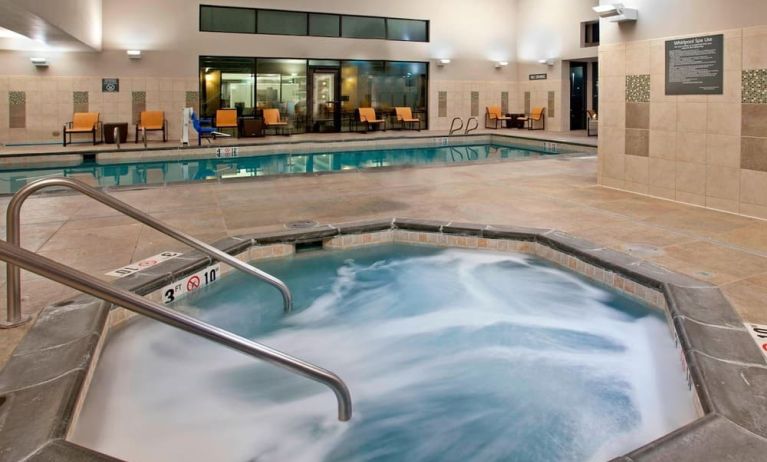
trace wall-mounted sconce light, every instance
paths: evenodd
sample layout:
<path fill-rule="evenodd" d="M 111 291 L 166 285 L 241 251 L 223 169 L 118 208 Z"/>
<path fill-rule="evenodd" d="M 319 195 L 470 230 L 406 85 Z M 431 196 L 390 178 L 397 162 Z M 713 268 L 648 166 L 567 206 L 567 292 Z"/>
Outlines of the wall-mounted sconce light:
<path fill-rule="evenodd" d="M 554 66 L 555 62 L 555 60 L 551 58 L 547 59 L 542 59 L 538 61 L 541 64 L 545 64 L 548 66 Z"/>
<path fill-rule="evenodd" d="M 619 22 L 617 23 L 632 21 L 636 21 L 638 18 L 638 10 L 634 8 L 627 8 L 621 3 L 616 3 L 612 4 L 600 5 L 591 8 L 600 16 L 598 17 L 607 19 L 611 22 Z"/>
<path fill-rule="evenodd" d="M 126 52 L 129 58 L 134 60 L 141 59 L 142 55 L 142 54 L 141 50 L 127 50 Z"/>
<path fill-rule="evenodd" d="M 29 59 L 33 64 L 36 67 L 45 68 L 43 67 L 48 67 L 48 63 L 46 58 L 42 57 L 33 57 Z"/>
<path fill-rule="evenodd" d="M 495 63 L 495 67 L 496 69 L 500 69 L 507 66 L 509 62 L 505 61 L 499 61 Z"/>
<path fill-rule="evenodd" d="M 449 59 L 444 58 L 438 60 L 437 65 L 439 67 L 443 67 L 448 64 L 450 64 L 451 60 Z"/>

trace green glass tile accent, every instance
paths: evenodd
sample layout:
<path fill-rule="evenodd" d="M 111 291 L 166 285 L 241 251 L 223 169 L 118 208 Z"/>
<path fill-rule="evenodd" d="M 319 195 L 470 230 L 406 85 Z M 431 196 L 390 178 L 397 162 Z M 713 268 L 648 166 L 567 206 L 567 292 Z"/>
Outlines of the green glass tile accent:
<path fill-rule="evenodd" d="M 767 104 L 767 69 L 756 69 L 754 70 L 744 70 L 742 73 L 742 102 L 748 104 Z"/>
<path fill-rule="evenodd" d="M 73 100 L 74 104 L 88 104 L 89 102 L 89 93 L 86 91 L 74 91 L 73 94 Z"/>
<path fill-rule="evenodd" d="M 13 106 L 18 105 L 26 105 L 26 93 L 22 91 L 9 91 L 9 105 Z"/>
<path fill-rule="evenodd" d="M 198 92 L 194 91 L 187 91 L 185 97 L 186 107 L 191 107 L 195 108 L 198 103 Z"/>
<path fill-rule="evenodd" d="M 473 91 L 470 96 L 470 108 L 471 116 L 475 117 L 479 115 L 479 92 Z"/>
<path fill-rule="evenodd" d="M 144 91 L 133 91 L 132 94 L 132 102 L 135 104 L 145 104 L 146 102 L 146 92 Z"/>
<path fill-rule="evenodd" d="M 442 118 L 447 117 L 447 91 L 438 91 L 438 117 Z"/>
<path fill-rule="evenodd" d="M 626 102 L 635 102 L 639 103 L 650 102 L 650 75 L 626 75 Z"/>

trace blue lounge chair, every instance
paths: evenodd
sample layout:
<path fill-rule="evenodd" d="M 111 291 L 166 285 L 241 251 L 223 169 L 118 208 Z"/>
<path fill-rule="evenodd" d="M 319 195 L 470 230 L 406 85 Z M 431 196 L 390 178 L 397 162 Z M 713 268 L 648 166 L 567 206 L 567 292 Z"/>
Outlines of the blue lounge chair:
<path fill-rule="evenodd" d="M 217 135 L 226 137 L 230 135 L 216 131 L 215 127 L 209 125 L 203 126 L 202 123 L 210 124 L 212 120 L 208 119 L 199 119 L 195 111 L 191 111 L 191 118 L 194 129 L 197 131 L 198 137 L 198 146 L 200 146 L 202 138 L 206 138 L 210 142 L 211 137 L 215 139 Z"/>

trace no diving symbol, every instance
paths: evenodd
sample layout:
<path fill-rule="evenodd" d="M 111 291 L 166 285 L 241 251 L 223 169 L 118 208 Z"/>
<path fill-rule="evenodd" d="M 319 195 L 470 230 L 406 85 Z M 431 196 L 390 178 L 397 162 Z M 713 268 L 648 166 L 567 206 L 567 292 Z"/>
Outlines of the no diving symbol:
<path fill-rule="evenodd" d="M 139 262 L 138 265 L 140 267 L 150 267 L 155 265 L 159 263 L 158 262 L 157 260 L 149 259 L 151 260 L 147 260 Z"/>
<path fill-rule="evenodd" d="M 200 282 L 201 282 L 199 277 L 195 275 L 190 278 L 187 282 L 187 291 L 193 291 L 200 287 Z"/>

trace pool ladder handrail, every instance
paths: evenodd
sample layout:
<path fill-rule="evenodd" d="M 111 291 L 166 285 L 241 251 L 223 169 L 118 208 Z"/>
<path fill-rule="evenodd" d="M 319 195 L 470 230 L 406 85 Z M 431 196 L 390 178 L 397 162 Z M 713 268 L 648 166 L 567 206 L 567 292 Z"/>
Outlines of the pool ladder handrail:
<path fill-rule="evenodd" d="M 21 268 L 121 307 L 148 317 L 160 322 L 241 352 L 253 357 L 283 368 L 327 386 L 335 393 L 338 406 L 338 420 L 349 421 L 352 415 L 352 403 L 349 389 L 340 377 L 327 370 L 259 343 L 255 342 L 182 313 L 170 309 L 136 294 L 114 286 L 87 274 L 24 249 L 0 239 L 0 259 L 6 262 L 9 267 Z"/>
<path fill-rule="evenodd" d="M 461 131 L 464 127 L 464 123 L 462 118 L 458 117 L 454 117 L 451 122 L 451 124 L 448 136 L 452 136 L 456 133 Z M 471 132 L 477 130 L 479 126 L 479 122 L 477 118 L 472 116 L 467 119 L 465 126 L 466 128 L 463 135 L 467 135 Z M 469 123 L 472 121 L 476 122 L 474 126 L 470 128 Z M 459 127 L 455 127 L 455 123 L 456 121 L 460 123 Z"/>
<path fill-rule="evenodd" d="M 129 205 L 80 181 L 70 178 L 47 178 L 27 184 L 16 192 L 8 204 L 7 213 L 7 243 L 21 247 L 20 224 L 20 215 L 22 206 L 28 197 L 42 189 L 52 187 L 67 187 L 85 195 L 195 249 L 218 261 L 223 262 L 242 272 L 255 277 L 275 287 L 281 292 L 285 312 L 290 312 L 292 308 L 292 296 L 287 286 L 283 281 L 183 232 L 174 229 L 164 223 Z M 8 264 L 6 269 L 7 277 L 7 317 L 5 322 L 0 322 L 0 328 L 11 328 L 26 323 L 30 317 L 22 317 L 21 308 L 20 269 L 12 264 Z"/>
<path fill-rule="evenodd" d="M 467 121 L 466 125 L 466 129 L 463 135 L 467 135 L 471 132 L 477 130 L 479 126 L 479 122 L 477 118 L 478 117 L 470 117 Z M 475 121 L 475 125 L 472 127 L 468 126 L 471 121 Z"/>
<path fill-rule="evenodd" d="M 458 117 L 454 117 L 451 122 L 451 124 L 448 137 L 449 136 L 453 136 L 454 133 L 458 132 L 463 129 L 464 125 L 462 118 Z M 454 128 L 455 123 L 456 121 L 461 122 L 459 126 Z"/>

